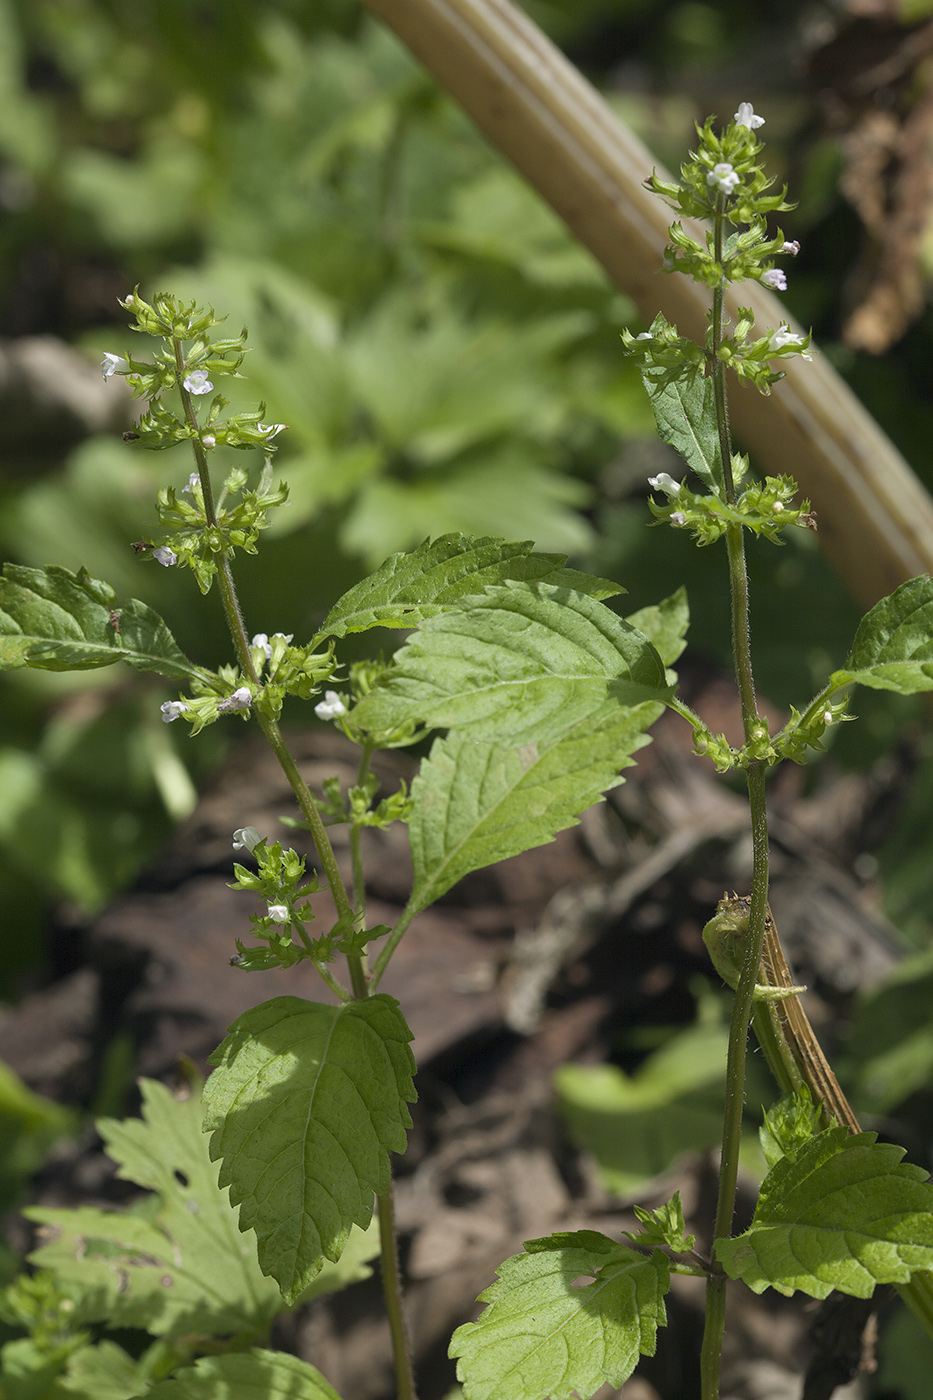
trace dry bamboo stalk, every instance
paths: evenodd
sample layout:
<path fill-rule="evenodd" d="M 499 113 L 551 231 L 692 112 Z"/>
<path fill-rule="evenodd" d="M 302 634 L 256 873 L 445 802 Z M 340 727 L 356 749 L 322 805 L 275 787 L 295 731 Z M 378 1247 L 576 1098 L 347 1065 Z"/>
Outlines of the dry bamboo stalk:
<path fill-rule="evenodd" d="M 707 293 L 684 277 L 659 275 L 670 211 L 642 186 L 655 161 L 592 87 L 511 0 L 363 0 L 369 10 L 392 29 L 602 264 L 612 281 L 633 300 L 646 321 L 660 311 L 684 333 L 701 340 L 706 328 Z M 933 502 L 906 462 L 818 350 L 812 362 L 787 361 L 787 377 L 767 399 L 748 387 L 732 394 L 732 423 L 763 474 L 793 473 L 818 512 L 820 543 L 859 604 L 869 606 L 906 579 L 933 568 Z M 763 329 L 788 319 L 778 298 L 757 283 L 745 283 L 730 307 L 750 306 Z"/>

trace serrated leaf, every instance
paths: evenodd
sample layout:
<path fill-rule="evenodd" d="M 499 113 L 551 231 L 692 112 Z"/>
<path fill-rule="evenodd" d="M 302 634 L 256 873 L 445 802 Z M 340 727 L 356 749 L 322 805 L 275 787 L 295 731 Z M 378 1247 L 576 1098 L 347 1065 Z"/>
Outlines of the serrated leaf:
<path fill-rule="evenodd" d="M 843 668 L 832 675 L 832 683 L 838 688 L 851 683 L 909 694 L 933 689 L 933 579 L 927 574 L 907 581 L 878 603 L 863 617 Z"/>
<path fill-rule="evenodd" d="M 121 603 L 106 583 L 91 579 L 84 569 L 78 573 L 55 565 L 44 569 L 5 564 L 0 582 L 0 669 L 13 669 L 25 666 L 56 671 L 96 668 L 122 661 L 140 670 L 153 671 L 176 680 L 199 677 L 204 673 L 183 655 L 163 620 L 145 604 L 135 599 Z"/>
<path fill-rule="evenodd" d="M 146 1392 L 146 1400 L 340 1400 L 338 1394 L 317 1369 L 308 1363 L 286 1353 L 257 1349 L 247 1353 L 200 1358 L 193 1367 L 184 1368 L 172 1378 L 158 1383 Z"/>
<path fill-rule="evenodd" d="M 765 1176 L 751 1228 L 735 1239 L 716 1241 L 716 1253 L 730 1277 L 743 1279 L 757 1294 L 769 1286 L 788 1296 L 797 1290 L 822 1300 L 834 1289 L 859 1297 L 870 1297 L 877 1283 L 907 1283 L 913 1271 L 933 1269 L 933 1190 L 921 1168 L 902 1162 L 903 1148 L 876 1142 L 874 1132 L 850 1136 L 846 1127 L 835 1127 L 818 1134 L 793 1154 L 782 1157 Z"/>
<path fill-rule="evenodd" d="M 644 732 L 661 712 L 661 705 L 646 703 L 630 709 L 612 706 L 575 724 L 557 738 L 517 748 L 489 742 L 472 742 L 458 732 L 436 741 L 412 785 L 409 835 L 414 865 L 413 905 L 419 910 L 432 903 L 468 872 L 552 840 L 556 832 L 577 823 L 579 815 L 621 781 L 619 770 L 632 764 L 631 753 L 651 741 Z"/>
<path fill-rule="evenodd" d="M 205 1129 L 212 1132 L 211 1156 L 222 1159 L 221 1184 L 230 1186 L 231 1202 L 240 1205 L 240 1229 L 257 1231 L 261 1269 L 275 1278 L 290 1305 L 320 1272 L 326 1259 L 339 1260 L 352 1224 L 367 1227 L 372 1217 L 374 1193 L 387 1191 L 390 1179 L 388 1151 L 403 1152 L 411 1120 L 405 1103 L 413 1101 L 411 1035 L 395 999 L 382 994 L 334 1007 L 282 996 L 250 1010 L 235 1021 L 212 1061 L 217 1067 L 205 1086 Z"/>
<path fill-rule="evenodd" d="M 689 466 L 711 491 L 721 495 L 724 488 L 712 379 L 699 374 L 660 386 L 646 375 L 644 381 L 661 438 L 675 448 Z"/>
<path fill-rule="evenodd" d="M 645 607 L 626 617 L 625 621 L 648 638 L 667 667 L 672 666 L 682 653 L 686 644 L 686 634 L 689 623 L 689 609 L 686 590 L 682 587 L 658 604 Z"/>
<path fill-rule="evenodd" d="M 395 656 L 391 670 L 353 711 L 353 720 L 371 729 L 390 729 L 410 721 L 457 729 L 463 737 L 511 743 L 546 742 L 602 708 L 610 698 L 630 706 L 667 695 L 665 671 L 657 652 L 644 636 L 597 601 L 573 591 L 541 583 L 511 584 L 487 589 L 485 595 L 468 599 L 459 610 L 429 619 Z"/>
<path fill-rule="evenodd" d="M 649 1258 L 594 1231 L 582 1230 L 525 1242 L 525 1253 L 506 1260 L 498 1270 L 498 1280 L 479 1296 L 488 1305 L 477 1322 L 459 1327 L 451 1340 L 450 1355 L 459 1357 L 457 1373 L 470 1400 L 587 1400 L 606 1382 L 618 1387 L 630 1376 L 641 1354 L 654 1355 L 657 1327 L 666 1323 L 664 1296 L 669 1286 L 669 1263 L 658 1250 Z M 574 1286 L 589 1275 L 593 1281 Z"/>
<path fill-rule="evenodd" d="M 27 1215 L 56 1236 L 33 1253 L 30 1261 L 54 1272 L 61 1281 L 79 1284 L 81 1320 L 106 1320 L 115 1326 L 141 1327 L 158 1336 L 237 1334 L 262 1337 L 283 1304 L 276 1285 L 259 1271 L 254 1240 L 241 1234 L 225 1191 L 221 1190 L 202 1130 L 202 1107 L 197 1093 L 180 1102 L 155 1081 L 141 1080 L 144 1119 L 102 1120 L 98 1127 L 122 1177 L 157 1191 L 161 1199 L 151 1219 L 140 1214 L 83 1207 L 74 1210 L 31 1207 Z"/>
<path fill-rule="evenodd" d="M 391 628 L 417 628 L 425 619 L 449 610 L 467 595 L 481 594 L 486 586 L 512 580 L 542 580 L 573 588 L 600 599 L 625 591 L 608 580 L 592 578 L 575 570 L 564 569 L 565 555 L 534 553 L 532 541 L 510 543 L 494 538 L 471 538 L 458 534 L 450 534 L 425 542 L 412 552 L 392 554 L 373 574 L 352 587 L 331 610 L 316 640 L 338 637 L 379 626 Z"/>

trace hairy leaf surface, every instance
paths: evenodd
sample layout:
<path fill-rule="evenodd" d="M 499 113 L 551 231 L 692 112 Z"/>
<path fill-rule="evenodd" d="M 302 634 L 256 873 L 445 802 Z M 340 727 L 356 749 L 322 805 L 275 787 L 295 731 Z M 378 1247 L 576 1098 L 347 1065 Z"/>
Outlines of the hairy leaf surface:
<path fill-rule="evenodd" d="M 799 1290 L 822 1300 L 834 1289 L 860 1297 L 870 1297 L 877 1283 L 906 1283 L 914 1271 L 933 1269 L 933 1189 L 920 1168 L 902 1162 L 903 1148 L 876 1142 L 874 1132 L 850 1136 L 845 1127 L 835 1127 L 818 1134 L 793 1154 L 782 1157 L 771 1169 L 763 1182 L 752 1226 L 741 1237 L 716 1241 L 716 1253 L 731 1278 L 741 1278 L 757 1293 L 770 1286 L 787 1295 Z"/>
<path fill-rule="evenodd" d="M 710 490 L 720 494 L 724 490 L 712 378 L 698 374 L 660 386 L 648 375 L 643 376 L 661 438 L 675 448 L 689 466 Z"/>
<path fill-rule="evenodd" d="M 486 586 L 511 580 L 544 581 L 570 587 L 599 599 L 624 592 L 617 584 L 564 568 L 565 555 L 534 553 L 532 541 L 512 543 L 490 537 L 474 538 L 450 533 L 433 541 L 426 541 L 412 552 L 392 554 L 374 573 L 351 588 L 331 610 L 316 640 L 364 631 L 377 626 L 393 628 L 416 628 L 426 619 L 453 608 L 467 595 L 481 594 Z"/>
<path fill-rule="evenodd" d="M 121 603 L 109 585 L 93 579 L 83 570 L 77 574 L 63 567 L 32 568 L 7 563 L 0 579 L 0 669 L 15 669 L 23 666 L 51 670 L 93 669 L 121 661 L 137 668 L 177 679 L 188 679 L 204 674 L 180 650 L 165 623 L 151 608 L 136 599 Z"/>
<path fill-rule="evenodd" d="M 212 1132 L 211 1156 L 222 1159 L 221 1184 L 230 1186 L 231 1202 L 240 1205 L 240 1229 L 257 1231 L 261 1269 L 274 1277 L 291 1304 L 311 1282 L 327 1260 L 339 1260 L 352 1224 L 367 1227 L 372 1216 L 374 1194 L 386 1191 L 391 1180 L 387 1151 L 403 1152 L 411 1120 L 405 1103 L 413 1101 L 411 1035 L 395 999 L 382 994 L 335 1007 L 282 996 L 250 1010 L 235 1021 L 212 1061 L 218 1066 L 207 1082 L 205 1128 Z"/>
<path fill-rule="evenodd" d="M 397 654 L 388 676 L 354 709 L 354 719 L 372 729 L 389 729 L 413 719 L 433 727 L 456 727 L 464 737 L 520 744 L 532 740 L 542 743 L 567 731 L 570 725 L 598 712 L 611 697 L 624 706 L 667 695 L 664 665 L 649 640 L 598 601 L 571 590 L 537 583 L 490 587 L 482 597 L 470 598 L 458 611 L 430 618 Z"/>
<path fill-rule="evenodd" d="M 183 1369 L 172 1378 L 158 1383 L 146 1392 L 147 1400 L 340 1400 L 338 1394 L 314 1366 L 289 1354 L 257 1349 L 247 1354 L 233 1354 L 200 1358 L 194 1366 Z"/>
<path fill-rule="evenodd" d="M 197 1093 L 177 1102 L 163 1085 L 142 1079 L 143 1119 L 122 1121 L 102 1120 L 99 1127 L 111 1157 L 119 1164 L 118 1175 L 159 1192 L 146 1213 L 106 1211 L 90 1207 L 67 1209 L 30 1208 L 28 1215 L 55 1236 L 31 1256 L 32 1262 L 81 1287 L 80 1320 L 108 1320 L 112 1325 L 144 1328 L 156 1335 L 264 1334 L 282 1304 L 276 1285 L 259 1271 L 254 1240 L 241 1234 L 225 1191 L 221 1190 L 202 1130 L 202 1107 Z"/>
<path fill-rule="evenodd" d="M 924 575 L 907 581 L 873 607 L 863 618 L 857 630 L 851 651 L 842 669 L 833 674 L 832 681 L 838 687 L 851 683 L 909 694 L 933 689 L 933 579 Z"/>
<path fill-rule="evenodd" d="M 592 1230 L 556 1234 L 524 1244 L 525 1253 L 506 1260 L 499 1268 L 497 1281 L 479 1296 L 488 1304 L 478 1321 L 459 1327 L 451 1340 L 450 1354 L 459 1358 L 457 1373 L 470 1400 L 571 1400 L 572 1395 L 587 1400 L 606 1382 L 618 1387 L 630 1376 L 641 1354 L 654 1355 L 657 1326 L 667 1323 L 663 1299 L 669 1285 L 669 1263 L 657 1249 L 649 1258 Z"/>
<path fill-rule="evenodd" d="M 577 823 L 578 816 L 622 780 L 618 770 L 632 765 L 631 753 L 651 741 L 644 731 L 660 714 L 662 706 L 648 702 L 632 708 L 606 707 L 598 714 L 579 721 L 556 738 L 515 748 L 492 742 L 473 742 L 458 732 L 436 741 L 412 786 L 413 809 L 408 824 L 414 867 L 413 903 L 418 910 L 429 905 L 467 873 L 553 839 L 556 832 Z"/>

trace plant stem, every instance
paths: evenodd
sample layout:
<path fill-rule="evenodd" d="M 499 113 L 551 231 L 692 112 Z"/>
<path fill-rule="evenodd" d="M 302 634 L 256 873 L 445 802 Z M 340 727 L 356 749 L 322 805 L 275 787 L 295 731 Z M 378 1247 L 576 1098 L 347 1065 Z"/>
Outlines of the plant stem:
<path fill-rule="evenodd" d="M 752 889 L 745 957 L 735 993 L 729 1034 L 719 1189 L 713 1240 L 731 1235 L 737 1182 L 749 1026 L 765 933 L 769 872 L 769 852 L 764 762 L 750 759 L 746 771 L 753 844 Z M 733 656 L 746 744 L 758 734 L 761 724 L 756 702 L 751 657 L 748 586 L 742 526 L 732 524 L 725 530 L 730 584 Z M 714 1257 L 707 1284 L 705 1325 L 701 1356 L 701 1400 L 718 1400 L 720 1359 L 725 1325 L 725 1273 Z M 714 388 L 722 470 L 727 502 L 735 503 L 724 367 L 717 353 L 722 339 L 724 284 L 714 289 L 710 336 L 710 369 Z M 714 228 L 714 243 L 716 260 L 721 262 L 723 242 L 722 199 L 718 201 Z"/>
<path fill-rule="evenodd" d="M 397 1400 L 418 1400 L 411 1363 L 411 1349 L 402 1304 L 402 1288 L 399 1268 L 394 1213 L 394 1189 L 391 1182 L 387 1192 L 377 1197 L 377 1205 L 381 1252 L 381 1266 L 383 1289 L 392 1341 L 397 1389 Z"/>

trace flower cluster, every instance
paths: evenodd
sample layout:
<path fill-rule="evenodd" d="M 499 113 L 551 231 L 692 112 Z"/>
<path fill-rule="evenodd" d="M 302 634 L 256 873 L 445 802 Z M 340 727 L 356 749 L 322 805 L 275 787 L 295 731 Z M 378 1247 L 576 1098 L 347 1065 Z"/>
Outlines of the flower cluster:
<path fill-rule="evenodd" d="M 234 864 L 235 881 L 229 887 L 254 892 L 266 901 L 266 913 L 250 915 L 253 933 L 262 946 L 247 948 L 237 939 L 238 954 L 230 959 L 232 964 L 248 971 L 266 970 L 278 966 L 287 967 L 311 955 L 310 944 L 303 936 L 304 948 L 292 942 L 293 927 L 303 933 L 305 924 L 315 918 L 307 898 L 321 889 L 316 877 L 304 883 L 305 860 L 292 849 L 284 849 L 277 841 L 270 846 L 253 828 L 247 827 L 234 832 L 234 850 L 247 849 L 259 867 L 255 873 L 238 863 Z"/>
<path fill-rule="evenodd" d="M 722 537 L 731 524 L 738 524 L 757 535 L 763 535 L 778 544 L 781 530 L 791 525 L 815 529 L 815 518 L 807 500 L 798 507 L 792 504 L 797 488 L 796 482 L 788 476 L 766 478 L 763 484 L 754 483 L 748 486 L 731 505 L 718 494 L 698 495 L 666 473 L 648 479 L 652 489 L 663 493 L 668 499 L 661 505 L 649 497 L 648 504 L 656 523 L 667 522 L 677 528 L 689 528 L 701 546 L 710 544 Z M 732 458 L 733 479 L 740 482 L 748 468 L 747 459 L 736 453 Z"/>

